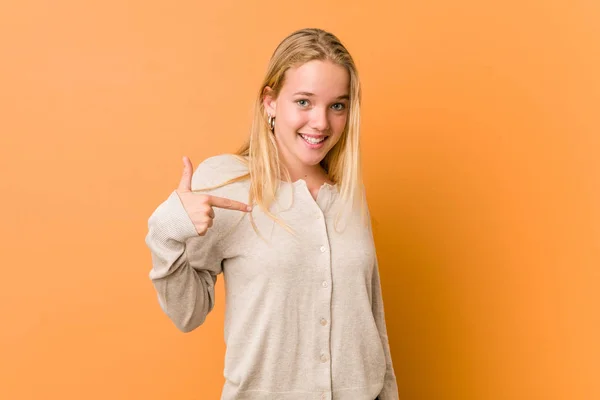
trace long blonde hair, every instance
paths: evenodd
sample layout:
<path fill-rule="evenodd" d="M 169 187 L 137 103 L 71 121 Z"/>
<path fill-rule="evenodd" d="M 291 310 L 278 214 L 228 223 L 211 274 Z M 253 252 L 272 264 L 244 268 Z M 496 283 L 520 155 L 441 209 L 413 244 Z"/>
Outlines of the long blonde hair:
<path fill-rule="evenodd" d="M 350 77 L 348 116 L 345 129 L 339 140 L 322 161 L 321 165 L 327 173 L 330 180 L 337 184 L 342 205 L 340 209 L 359 209 L 364 222 L 366 213 L 366 203 L 362 178 L 360 150 L 360 115 L 361 89 L 356 66 L 349 52 L 335 35 L 321 29 L 309 28 L 296 31 L 285 38 L 275 50 L 269 62 L 266 74 L 256 97 L 253 120 L 249 139 L 234 155 L 248 167 L 249 173 L 229 180 L 215 187 L 220 187 L 235 182 L 250 179 L 249 204 L 256 204 L 269 216 L 289 231 L 289 227 L 281 222 L 269 209 L 275 198 L 281 180 L 291 182 L 290 174 L 285 166 L 281 164 L 275 139 L 268 125 L 268 118 L 263 104 L 265 86 L 271 87 L 273 96 L 277 97 L 284 83 L 286 70 L 313 60 L 330 61 L 346 68 Z M 250 213 L 252 225 L 256 228 Z"/>

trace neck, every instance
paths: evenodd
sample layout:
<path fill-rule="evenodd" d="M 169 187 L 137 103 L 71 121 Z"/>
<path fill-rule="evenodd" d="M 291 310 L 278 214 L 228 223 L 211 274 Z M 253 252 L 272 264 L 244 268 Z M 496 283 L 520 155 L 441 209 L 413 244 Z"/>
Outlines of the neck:
<path fill-rule="evenodd" d="M 329 180 L 326 171 L 322 168 L 320 164 L 312 166 L 300 165 L 296 165 L 289 163 L 284 163 L 290 175 L 292 182 L 302 179 L 306 181 Z"/>
<path fill-rule="evenodd" d="M 290 175 L 291 181 L 295 182 L 301 178 L 307 182 L 326 182 L 330 183 L 327 172 L 323 168 L 320 163 L 312 166 L 303 164 L 297 159 L 293 157 L 288 157 L 281 152 L 280 153 L 280 160 L 287 169 Z"/>

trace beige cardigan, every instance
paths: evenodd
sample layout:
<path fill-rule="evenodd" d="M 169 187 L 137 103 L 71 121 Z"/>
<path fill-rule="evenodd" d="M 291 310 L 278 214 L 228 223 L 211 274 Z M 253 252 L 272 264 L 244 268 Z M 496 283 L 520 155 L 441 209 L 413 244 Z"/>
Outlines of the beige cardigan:
<path fill-rule="evenodd" d="M 252 212 L 262 239 L 254 232 L 247 213 L 216 208 L 214 223 L 205 236 L 199 237 L 175 190 L 153 213 L 148 220 L 148 233 L 145 240 L 151 252 L 152 266 L 150 277 L 156 290 L 161 308 L 181 331 L 189 332 L 202 324 L 215 304 L 215 283 L 219 274 L 223 272 L 225 285 L 225 384 L 222 390 L 221 400 L 262 400 L 270 399 L 293 400 L 374 400 L 378 395 L 380 400 L 398 400 L 398 390 L 389 347 L 376 254 L 371 229 L 361 224 L 359 215 L 344 219 L 343 232 L 336 232 L 333 226 L 338 187 L 323 184 L 315 202 L 303 180 L 292 183 L 281 182 L 276 202 L 271 209 L 299 235 L 293 236 L 255 207 Z M 198 166 L 192 177 L 192 190 L 212 186 L 247 172 L 247 168 L 231 155 L 219 155 L 207 159 Z M 248 201 L 249 181 L 244 181 L 211 190 L 210 194 L 244 202 Z"/>

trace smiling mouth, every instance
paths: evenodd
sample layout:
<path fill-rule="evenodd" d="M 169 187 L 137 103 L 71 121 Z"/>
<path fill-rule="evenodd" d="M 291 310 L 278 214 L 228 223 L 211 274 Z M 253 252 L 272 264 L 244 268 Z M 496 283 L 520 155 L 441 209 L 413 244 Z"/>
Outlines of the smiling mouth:
<path fill-rule="evenodd" d="M 307 143 L 314 145 L 319 144 L 326 140 L 328 137 L 329 136 L 325 136 L 317 138 L 299 133 L 299 136 L 303 138 Z"/>

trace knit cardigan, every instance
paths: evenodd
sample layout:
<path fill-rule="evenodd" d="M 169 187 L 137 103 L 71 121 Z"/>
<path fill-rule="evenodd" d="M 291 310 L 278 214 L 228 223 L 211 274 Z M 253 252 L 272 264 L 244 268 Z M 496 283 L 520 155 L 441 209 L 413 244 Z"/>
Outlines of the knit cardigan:
<path fill-rule="evenodd" d="M 374 400 L 397 400 L 398 391 L 388 340 L 378 265 L 370 222 L 362 224 L 359 213 L 344 214 L 340 224 L 335 225 L 339 195 L 337 185 L 323 184 L 314 200 L 304 180 L 291 183 L 281 181 L 271 211 L 294 231 L 294 236 L 255 206 L 252 213 L 259 235 L 252 226 L 248 213 L 214 207 L 214 225 L 200 237 L 175 190 L 154 211 L 148 221 L 148 231 L 145 241 L 151 252 L 152 267 L 149 274 L 162 309 L 179 330 L 189 332 L 202 325 L 215 303 L 215 283 L 222 272 L 225 285 L 225 316 L 224 337 L 226 345 L 224 377 L 221 400 Z M 197 167 L 192 176 L 192 189 L 211 187 L 248 172 L 247 167 L 231 155 L 224 154 L 208 158 Z M 210 190 L 206 193 L 243 202 L 248 202 L 249 181 L 245 180 Z"/>

